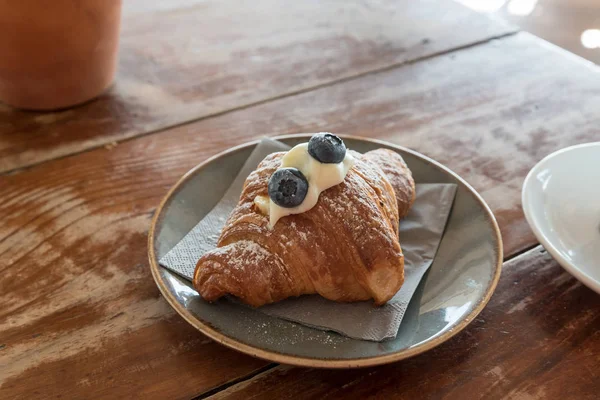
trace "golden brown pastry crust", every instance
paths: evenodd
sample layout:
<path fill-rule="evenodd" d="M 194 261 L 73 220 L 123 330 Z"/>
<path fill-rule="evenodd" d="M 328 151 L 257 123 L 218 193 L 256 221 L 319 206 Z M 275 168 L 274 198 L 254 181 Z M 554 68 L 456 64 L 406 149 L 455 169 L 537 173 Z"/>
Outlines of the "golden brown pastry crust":
<path fill-rule="evenodd" d="M 317 293 L 330 300 L 348 302 L 372 299 L 378 305 L 385 303 L 398 291 L 404 280 L 404 261 L 398 237 L 399 207 L 403 217 L 414 200 L 414 182 L 410 172 L 399 154 L 380 149 L 363 155 L 352 152 L 357 161 L 342 183 L 322 192 L 316 206 L 304 213 L 284 217 L 271 229 L 268 225 L 268 217 L 262 214 L 253 203 L 257 195 L 267 196 L 268 179 L 279 166 L 283 152 L 268 155 L 247 179 L 238 204 L 228 219 L 219 239 L 217 248 L 203 255 L 197 264 L 193 282 L 195 287 L 205 300 L 214 301 L 228 293 L 255 307 L 294 296 Z"/>
<path fill-rule="evenodd" d="M 411 172 L 400 155 L 392 150 L 380 148 L 363 154 L 366 159 L 376 164 L 381 168 L 393 187 L 397 199 L 399 219 L 402 219 L 407 215 L 410 208 L 414 202 L 416 194 L 415 185 Z"/>

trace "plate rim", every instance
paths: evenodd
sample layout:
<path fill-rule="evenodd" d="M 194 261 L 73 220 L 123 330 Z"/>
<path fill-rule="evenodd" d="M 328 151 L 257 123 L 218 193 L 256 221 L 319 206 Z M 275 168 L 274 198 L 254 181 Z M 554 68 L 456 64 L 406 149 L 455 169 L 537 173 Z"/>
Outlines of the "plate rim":
<path fill-rule="evenodd" d="M 561 266 L 564 269 L 587 287 L 600 294 L 600 282 L 594 279 L 563 256 L 558 249 L 548 237 L 539 227 L 535 222 L 531 194 L 534 179 L 539 170 L 552 159 L 564 153 L 567 153 L 581 148 L 594 147 L 600 147 L 600 142 L 590 142 L 566 147 L 553 152 L 547 155 L 534 165 L 528 173 L 523 183 L 521 194 L 521 201 L 523 210 L 526 220 L 534 235 L 540 243 Z"/>
<path fill-rule="evenodd" d="M 377 139 L 351 135 L 338 134 L 344 139 L 368 142 L 408 153 L 429 163 L 452 176 L 467 189 L 481 206 L 488 221 L 493 229 L 495 235 L 497 259 L 494 274 L 483 296 L 478 302 L 471 312 L 463 317 L 454 328 L 417 345 L 394 353 L 384 355 L 341 360 L 337 359 L 323 359 L 279 353 L 243 343 L 216 330 L 210 324 L 200 320 L 178 302 L 166 287 L 160 276 L 158 260 L 154 250 L 155 232 L 165 205 L 177 190 L 198 171 L 215 160 L 226 155 L 248 147 L 257 145 L 262 138 L 254 140 L 229 148 L 210 157 L 187 172 L 173 185 L 162 199 L 154 213 L 148 233 L 148 257 L 153 278 L 161 293 L 174 310 L 190 324 L 208 337 L 223 345 L 251 356 L 283 364 L 305 367 L 322 368 L 346 368 L 367 367 L 390 363 L 412 357 L 432 349 L 453 337 L 464 329 L 485 308 L 496 288 L 500 277 L 503 261 L 503 244 L 500 229 L 493 213 L 482 197 L 473 187 L 457 174 L 440 163 L 418 152 L 393 143 Z M 295 133 L 268 137 L 275 140 L 309 138 L 313 133 Z"/>

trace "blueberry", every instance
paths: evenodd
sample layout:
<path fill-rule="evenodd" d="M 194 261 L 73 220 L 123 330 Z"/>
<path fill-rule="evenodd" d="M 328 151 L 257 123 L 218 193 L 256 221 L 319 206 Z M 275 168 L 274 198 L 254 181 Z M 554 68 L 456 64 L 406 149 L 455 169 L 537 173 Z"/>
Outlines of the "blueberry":
<path fill-rule="evenodd" d="M 308 144 L 308 151 L 311 156 L 321 163 L 339 163 L 344 160 L 346 152 L 346 147 L 343 141 L 337 136 L 330 133 L 319 133 L 314 135 L 313 135 Z"/>
<path fill-rule="evenodd" d="M 268 190 L 269 196 L 274 203 L 285 208 L 290 208 L 298 206 L 302 203 L 307 194 L 308 188 L 308 181 L 301 171 L 295 168 L 282 168 L 275 171 L 270 178 L 268 185 Z"/>

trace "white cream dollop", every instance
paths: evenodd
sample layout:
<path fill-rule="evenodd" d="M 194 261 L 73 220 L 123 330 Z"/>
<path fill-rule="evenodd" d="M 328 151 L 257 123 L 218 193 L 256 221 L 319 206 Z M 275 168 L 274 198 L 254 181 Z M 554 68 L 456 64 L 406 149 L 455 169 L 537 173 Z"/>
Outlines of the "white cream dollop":
<path fill-rule="evenodd" d="M 268 196 L 258 196 L 254 199 L 254 203 L 264 215 L 268 215 L 270 219 L 270 227 L 275 226 L 279 219 L 287 215 L 303 213 L 313 208 L 317 203 L 320 193 L 342 182 L 353 165 L 355 161 L 351 154 L 347 151 L 343 161 L 336 164 L 330 164 L 322 163 L 313 158 L 308 152 L 308 143 L 304 143 L 296 146 L 287 152 L 282 159 L 280 168 L 285 168 L 287 167 L 296 168 L 302 172 L 306 178 L 309 186 L 307 194 L 301 205 L 291 208 L 287 208 L 279 206 L 272 201 Z"/>

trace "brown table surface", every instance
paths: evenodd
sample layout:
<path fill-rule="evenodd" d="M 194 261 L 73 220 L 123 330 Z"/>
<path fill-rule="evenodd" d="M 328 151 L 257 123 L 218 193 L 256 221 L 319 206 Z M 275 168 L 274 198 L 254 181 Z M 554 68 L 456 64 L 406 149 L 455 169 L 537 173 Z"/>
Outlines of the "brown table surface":
<path fill-rule="evenodd" d="M 546 154 L 570 144 L 600 140 L 600 68 L 504 23 L 475 13 L 447 0 L 280 1 L 166 0 L 151 2 L 133 0 L 125 2 L 118 78 L 115 86 L 98 100 L 71 110 L 41 114 L 0 107 L 0 399 L 233 398 L 316 398 L 597 399 L 600 392 L 600 297 L 567 274 L 540 246 L 525 222 L 520 203 L 520 188 L 527 171 Z M 505 263 L 500 283 L 488 306 L 462 333 L 428 353 L 383 367 L 343 371 L 315 370 L 277 365 L 224 348 L 193 329 L 168 306 L 152 280 L 146 256 L 147 233 L 152 213 L 170 186 L 187 170 L 221 150 L 261 136 L 323 130 L 378 138 L 415 149 L 440 161 L 467 179 L 486 199 L 499 221 L 505 245 Z"/>

